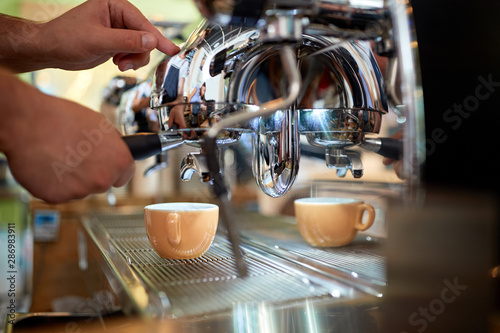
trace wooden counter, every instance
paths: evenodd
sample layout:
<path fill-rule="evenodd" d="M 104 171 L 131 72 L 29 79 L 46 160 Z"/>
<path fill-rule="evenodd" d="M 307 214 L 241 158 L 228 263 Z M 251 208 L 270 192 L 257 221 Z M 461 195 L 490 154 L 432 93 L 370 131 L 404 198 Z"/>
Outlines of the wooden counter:
<path fill-rule="evenodd" d="M 52 302 L 56 299 L 67 296 L 90 297 L 86 288 L 86 284 L 78 265 L 78 236 L 77 232 L 80 225 L 80 217 L 88 211 L 94 209 L 107 206 L 106 202 L 99 199 L 92 198 L 58 205 L 51 205 L 38 201 L 32 201 L 31 206 L 32 213 L 39 209 L 58 210 L 61 215 L 61 220 L 58 238 L 55 242 L 34 242 L 33 280 L 33 297 L 30 312 L 53 312 Z M 117 207 L 134 205 L 139 208 L 156 201 L 152 198 L 134 198 L 132 199 L 122 199 L 117 202 Z"/>

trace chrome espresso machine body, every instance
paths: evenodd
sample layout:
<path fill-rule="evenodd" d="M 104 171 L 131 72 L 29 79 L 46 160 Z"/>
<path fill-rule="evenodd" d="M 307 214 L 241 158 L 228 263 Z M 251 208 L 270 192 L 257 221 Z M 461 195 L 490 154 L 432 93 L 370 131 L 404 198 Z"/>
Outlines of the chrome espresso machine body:
<path fill-rule="evenodd" d="M 179 330 L 281 332 L 321 331 L 322 325 L 335 326 L 341 331 L 377 331 L 377 308 L 386 286 L 385 259 L 378 238 L 362 236 L 351 245 L 339 249 L 315 248 L 305 244 L 291 218 L 264 217 L 254 213 L 233 212 L 223 174 L 223 165 L 219 150 L 251 137 L 253 174 L 260 190 L 270 197 L 281 197 L 290 191 L 298 173 L 301 135 L 309 145 L 322 149 L 327 166 L 343 177 L 350 171 L 355 179 L 363 175 L 362 160 L 353 147 L 359 147 L 403 161 L 407 188 L 418 186 L 423 158 L 423 107 L 417 53 L 409 4 L 401 1 L 271 0 L 197 0 L 196 4 L 206 18 L 182 46 L 179 54 L 164 59 L 144 86 L 149 87 L 152 109 L 156 111 L 159 130 L 124 137 L 136 159 L 165 153 L 184 144 L 200 150 L 184 157 L 180 172 L 181 179 L 187 180 L 196 174 L 210 187 L 219 204 L 221 221 L 226 230 L 218 236 L 205 256 L 191 260 L 165 260 L 153 252 L 145 234 L 142 212 L 97 213 L 86 218 L 83 225 L 88 237 L 81 237 L 84 251 L 80 263 L 82 270 L 89 271 L 93 265 L 91 247 L 104 264 L 99 264 L 124 311 L 157 318 L 173 319 Z M 377 138 L 383 119 L 388 112 L 396 112 L 403 128 L 403 139 Z M 365 192 L 375 197 L 401 191 L 390 186 L 375 189 L 364 183 Z M 383 76 L 374 55 L 384 56 L 387 61 L 387 70 Z M 337 189 L 351 194 L 359 188 L 353 183 Z M 324 190 L 320 181 L 315 188 L 317 194 Z"/>
<path fill-rule="evenodd" d="M 252 1 L 196 1 L 200 10 L 208 19 L 200 24 L 183 45 L 180 54 L 167 58 L 158 66 L 152 80 L 151 107 L 157 112 L 160 125 L 159 141 L 154 144 L 155 149 L 133 149 L 137 158 L 185 144 L 201 148 L 201 153 L 187 155 L 181 168 L 181 178 L 186 181 L 196 172 L 204 182 L 211 179 L 207 161 L 207 153 L 203 146 L 206 138 L 216 138 L 216 147 L 223 147 L 238 141 L 243 133 L 252 132 L 252 170 L 259 188 L 270 197 L 281 197 L 290 190 L 297 175 L 300 156 L 299 138 L 302 134 L 310 145 L 324 149 L 326 165 L 342 177 L 350 170 L 355 179 L 363 176 L 363 165 L 358 153 L 349 149 L 358 146 L 403 161 L 405 178 L 410 185 L 418 185 L 425 154 L 423 147 L 423 103 L 415 38 L 411 24 L 411 8 L 407 3 L 396 1 L 345 2 L 341 1 Z M 396 112 L 404 130 L 404 140 L 369 136 L 379 133 L 383 115 L 390 111 Z M 387 61 L 385 76 L 380 70 L 372 50 Z"/>

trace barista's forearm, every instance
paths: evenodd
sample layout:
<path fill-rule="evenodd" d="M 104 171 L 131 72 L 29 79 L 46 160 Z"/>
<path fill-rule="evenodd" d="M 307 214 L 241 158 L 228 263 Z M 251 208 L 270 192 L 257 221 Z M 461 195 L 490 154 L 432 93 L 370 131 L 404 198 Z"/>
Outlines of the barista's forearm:
<path fill-rule="evenodd" d="M 36 109 L 35 105 L 40 102 L 39 98 L 42 93 L 37 89 L 21 80 L 15 75 L 0 66 L 0 99 L 2 102 L 0 109 L 0 152 L 7 154 L 15 148 L 16 142 L 16 138 L 25 128 L 30 119 L 31 115 L 26 113 L 30 111 L 29 104 L 32 103 L 31 109 Z"/>
<path fill-rule="evenodd" d="M 40 37 L 40 34 L 44 24 L 0 14 L 0 65 L 17 73 L 27 72 L 35 70 L 42 69 L 41 64 L 44 62 L 42 48 L 43 42 Z M 45 45 L 44 49 L 49 45 Z"/>

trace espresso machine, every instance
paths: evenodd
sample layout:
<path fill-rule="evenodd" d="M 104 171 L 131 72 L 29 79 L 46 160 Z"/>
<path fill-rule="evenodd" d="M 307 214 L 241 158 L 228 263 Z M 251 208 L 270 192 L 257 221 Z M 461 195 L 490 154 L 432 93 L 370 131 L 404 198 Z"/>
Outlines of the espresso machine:
<path fill-rule="evenodd" d="M 186 156 L 180 174 L 184 181 L 196 173 L 205 181 L 210 181 L 205 143 L 214 137 L 217 148 L 237 143 L 243 133 L 252 133 L 252 170 L 257 184 L 261 191 L 272 197 L 281 197 L 290 190 L 297 175 L 300 156 L 299 136 L 305 137 L 309 145 L 323 149 L 327 167 L 335 169 L 338 176 L 344 177 L 349 170 L 354 178 L 363 177 L 363 165 L 358 153 L 349 149 L 358 146 L 404 162 L 404 176 L 409 184 L 418 185 L 423 161 L 423 98 L 419 80 L 417 46 L 411 21 L 411 9 L 408 5 L 383 1 L 355 4 L 331 1 L 300 1 L 296 2 L 264 1 L 258 5 L 245 3 L 196 1 L 201 13 L 207 16 L 183 45 L 179 54 L 160 63 L 152 80 L 151 106 L 158 114 L 160 129 L 159 134 L 126 139 L 130 144 L 135 158 L 141 158 L 185 144 L 200 148 L 200 153 Z M 405 140 L 371 137 L 379 132 L 383 116 L 390 111 L 396 113 L 404 128 Z M 386 75 L 381 73 L 373 52 L 384 58 L 387 63 Z M 199 97 L 201 88 L 204 96 Z"/>
<path fill-rule="evenodd" d="M 272 0 L 197 0 L 196 4 L 205 18 L 191 34 L 177 55 L 164 58 L 146 83 L 150 88 L 151 108 L 155 111 L 159 129 L 123 137 L 135 159 L 167 154 L 183 145 L 196 149 L 183 157 L 178 176 L 187 181 L 196 175 L 208 187 L 219 205 L 222 229 L 206 254 L 193 260 L 168 260 L 160 258 L 151 248 L 145 233 L 142 211 L 99 212 L 85 216 L 80 240 L 80 268 L 85 272 L 104 272 L 102 279 L 88 279 L 96 291 L 111 290 L 124 313 L 158 319 L 180 331 L 204 331 L 275 332 L 333 331 L 379 332 L 379 306 L 388 286 L 383 238 L 362 235 L 350 245 L 342 248 L 314 248 L 305 243 L 291 217 L 271 217 L 235 210 L 231 204 L 221 151 L 243 140 L 250 140 L 252 170 L 258 189 L 273 200 L 290 193 L 298 174 L 301 153 L 305 144 L 320 152 L 327 167 L 341 179 L 349 173 L 356 181 L 363 178 L 363 162 L 358 149 L 398 160 L 403 164 L 404 185 L 376 188 L 369 184 L 337 184 L 340 190 L 351 194 L 362 186 L 365 193 L 379 197 L 380 193 L 413 200 L 412 191 L 421 183 L 421 170 L 425 159 L 423 97 L 420 81 L 418 54 L 410 4 L 402 1 Z M 395 113 L 402 129 L 402 139 L 377 136 L 387 113 Z M 310 193 L 321 194 L 329 191 L 321 181 L 313 185 Z M 386 61 L 384 74 L 377 63 L 381 59 Z"/>

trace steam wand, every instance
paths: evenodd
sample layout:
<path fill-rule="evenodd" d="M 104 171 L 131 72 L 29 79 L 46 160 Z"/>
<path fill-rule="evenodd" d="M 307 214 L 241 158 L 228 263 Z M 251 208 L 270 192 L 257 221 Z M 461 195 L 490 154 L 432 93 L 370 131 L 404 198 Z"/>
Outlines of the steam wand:
<path fill-rule="evenodd" d="M 228 233 L 228 239 L 231 244 L 236 261 L 237 270 L 240 277 L 245 277 L 248 273 L 246 264 L 240 250 L 238 226 L 235 221 L 232 206 L 229 199 L 227 189 L 220 171 L 219 159 L 217 155 L 217 149 L 216 140 L 219 132 L 225 128 L 230 127 L 238 123 L 244 123 L 249 121 L 254 118 L 268 115 L 278 110 L 287 108 L 294 103 L 299 94 L 301 81 L 299 72 L 297 68 L 296 56 L 291 46 L 285 44 L 281 50 L 280 54 L 283 66 L 286 76 L 289 81 L 288 90 L 288 95 L 285 99 L 280 98 L 264 103 L 256 112 L 239 112 L 230 117 L 222 119 L 211 127 L 204 138 L 202 143 L 202 147 L 207 156 L 207 163 L 209 171 L 211 175 L 212 183 L 211 189 L 219 202 L 219 206 L 222 221 Z"/>

